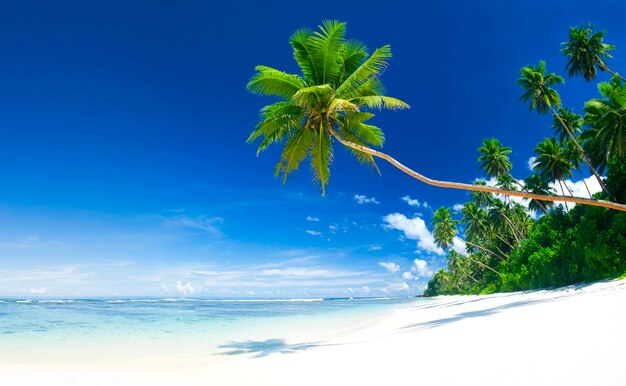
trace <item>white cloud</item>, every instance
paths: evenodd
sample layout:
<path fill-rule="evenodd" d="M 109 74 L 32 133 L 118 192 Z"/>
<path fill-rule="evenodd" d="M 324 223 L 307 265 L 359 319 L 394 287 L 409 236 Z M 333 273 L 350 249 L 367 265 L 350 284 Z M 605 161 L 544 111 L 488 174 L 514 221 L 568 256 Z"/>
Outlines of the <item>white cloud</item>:
<path fill-rule="evenodd" d="M 177 281 L 176 284 L 176 288 L 181 294 L 186 295 L 193 294 L 196 292 L 196 288 L 192 286 L 193 285 L 189 282 L 185 283 L 184 285 L 181 281 Z"/>
<path fill-rule="evenodd" d="M 431 276 L 434 274 L 433 273 L 428 267 L 427 261 L 419 259 L 415 259 L 412 268 L 411 266 L 411 271 L 416 273 L 419 277 Z"/>
<path fill-rule="evenodd" d="M 400 270 L 400 266 L 392 262 L 379 262 L 380 267 L 381 266 L 391 273 L 395 273 Z"/>
<path fill-rule="evenodd" d="M 457 204 L 453 205 L 453 210 L 457 212 L 459 212 L 463 209 L 464 205 L 462 204 Z"/>
<path fill-rule="evenodd" d="M 415 278 L 414 274 L 411 272 L 407 272 L 409 271 L 402 273 L 402 278 L 405 280 L 411 280 Z"/>
<path fill-rule="evenodd" d="M 381 289 L 382 291 L 386 293 L 389 291 L 396 292 L 405 291 L 410 289 L 409 285 L 405 282 L 401 282 L 399 283 L 390 283 L 387 287 L 386 289 Z"/>
<path fill-rule="evenodd" d="M 454 238 L 453 240 L 452 249 L 461 254 L 465 254 L 466 246 L 466 245 L 464 242 L 457 238 Z"/>
<path fill-rule="evenodd" d="M 527 164 L 529 170 L 532 171 L 533 171 L 537 157 L 533 156 L 529 158 Z"/>
<path fill-rule="evenodd" d="M 169 292 L 169 288 L 164 284 L 161 283 L 160 285 L 163 291 L 165 292 Z"/>
<path fill-rule="evenodd" d="M 366 204 L 371 203 L 376 204 L 380 204 L 380 202 L 374 197 L 367 197 L 364 195 L 363 195 L 358 194 L 354 195 L 354 198 L 358 204 Z"/>
<path fill-rule="evenodd" d="M 311 230 L 306 230 L 305 232 L 311 235 L 316 236 L 321 236 L 322 234 L 322 233 L 317 231 Z"/>
<path fill-rule="evenodd" d="M 369 287 L 367 286 L 363 286 L 362 288 L 361 286 L 361 291 L 365 293 L 369 293 L 371 291 Z"/>
<path fill-rule="evenodd" d="M 368 247 L 368 251 L 377 251 L 382 250 L 382 246 L 378 245 L 371 245 Z"/>
<path fill-rule="evenodd" d="M 310 216 L 308 216 L 304 219 L 307 221 L 314 222 L 318 222 L 320 221 L 319 218 Z"/>
<path fill-rule="evenodd" d="M 402 231 L 407 238 L 418 241 L 417 246 L 425 251 L 433 253 L 442 256 L 445 254 L 443 250 L 436 245 L 433 236 L 427 228 L 424 220 L 419 217 L 409 219 L 402 214 L 396 213 L 385 215 L 383 220 L 386 224 L 385 227 Z"/>
<path fill-rule="evenodd" d="M 410 196 L 406 195 L 406 196 L 400 198 L 404 201 L 409 205 L 415 207 L 422 207 L 426 208 L 428 207 L 428 203 L 426 202 L 421 203 L 420 201 L 416 199 L 412 199 Z"/>

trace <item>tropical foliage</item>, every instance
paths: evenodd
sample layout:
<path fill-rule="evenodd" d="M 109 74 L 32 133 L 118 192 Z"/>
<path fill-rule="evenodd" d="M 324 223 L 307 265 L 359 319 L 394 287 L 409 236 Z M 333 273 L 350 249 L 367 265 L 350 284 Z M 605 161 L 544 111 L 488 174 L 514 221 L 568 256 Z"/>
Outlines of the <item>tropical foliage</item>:
<path fill-rule="evenodd" d="M 275 168 L 276 176 L 282 175 L 284 183 L 290 173 L 296 170 L 305 159 L 309 159 L 314 179 L 320 186 L 323 194 L 330 179 L 330 166 L 333 156 L 332 144 L 335 139 L 348 148 L 358 160 L 377 169 L 374 157 L 382 158 L 412 177 L 431 185 L 440 187 L 492 193 L 549 201 L 565 201 L 605 207 L 626 211 L 626 206 L 609 201 L 578 197 L 537 194 L 515 189 L 503 177 L 498 187 L 434 180 L 407 167 L 389 155 L 368 146 L 383 146 L 384 133 L 368 121 L 375 115 L 365 110 L 378 109 L 402 109 L 410 106 L 397 98 L 386 96 L 380 77 L 391 56 L 390 46 L 384 46 L 368 54 L 367 48 L 362 42 L 345 39 L 346 24 L 336 21 L 324 21 L 317 32 L 301 28 L 291 36 L 290 41 L 296 61 L 303 74 L 289 74 L 267 66 L 257 66 L 257 72 L 248 83 L 247 89 L 253 93 L 278 96 L 281 100 L 261 109 L 261 120 L 248 138 L 248 142 L 261 141 L 257 151 L 257 155 L 273 143 L 284 143 L 281 157 Z M 546 104 L 546 95 L 559 96 L 548 87 L 540 86 L 540 96 L 532 103 Z M 559 77 L 544 74 L 540 63 L 539 70 L 541 84 L 549 85 Z M 544 107 L 539 106 L 540 113 L 544 111 Z M 509 182 L 517 181 L 511 178 Z"/>
<path fill-rule="evenodd" d="M 485 139 L 479 149 L 479 167 L 489 177 L 496 178 L 496 187 L 480 181 L 470 184 L 434 180 L 410 169 L 385 153 L 371 148 L 383 146 L 384 133 L 370 122 L 372 109 L 408 109 L 406 102 L 386 95 L 380 77 L 392 55 L 388 45 L 370 52 L 363 43 L 345 38 L 346 24 L 335 21 L 325 21 L 316 32 L 301 28 L 291 36 L 290 43 L 301 74 L 290 74 L 261 65 L 248 84 L 248 90 L 254 93 L 277 96 L 280 100 L 262 109 L 260 120 L 247 142 L 260 140 L 258 154 L 275 142 L 284 145 L 275 173 L 286 179 L 305 159 L 309 160 L 315 180 L 324 192 L 329 180 L 333 152 L 332 145 L 335 140 L 350 149 L 358 160 L 377 169 L 374 157 L 382 158 L 409 175 L 431 185 L 472 191 L 471 197 L 458 214 L 443 206 L 434 213 L 431 224 L 436 244 L 447 251 L 447 267 L 435 273 L 424 295 L 467 293 L 482 293 L 550 287 L 617 276 L 626 272 L 626 121 L 626 86 L 618 74 L 598 85 L 600 96 L 585 102 L 583 117 L 562 106 L 561 97 L 553 87 L 564 83 L 563 77 L 547 71 L 545 61 L 521 68 L 517 82 L 523 90 L 520 100 L 542 115 L 551 114 L 554 135 L 536 145 L 532 174 L 520 181 L 511 175 L 510 148 L 502 145 L 497 138 Z M 587 81 L 596 78 L 596 68 L 612 73 L 605 61 L 614 47 L 603 42 L 604 31 L 594 32 L 592 26 L 583 25 L 570 29 L 570 40 L 564 44 L 561 52 L 568 56 L 567 70 L 570 76 L 582 75 Z M 585 163 L 603 190 L 590 198 L 574 197 L 566 181 L 575 170 L 583 177 Z M 522 197 L 526 205 L 511 200 L 510 196 Z M 568 207 L 567 202 L 589 204 Z M 557 185 L 563 194 L 555 195 Z M 608 174 L 604 179 L 598 172 Z"/>

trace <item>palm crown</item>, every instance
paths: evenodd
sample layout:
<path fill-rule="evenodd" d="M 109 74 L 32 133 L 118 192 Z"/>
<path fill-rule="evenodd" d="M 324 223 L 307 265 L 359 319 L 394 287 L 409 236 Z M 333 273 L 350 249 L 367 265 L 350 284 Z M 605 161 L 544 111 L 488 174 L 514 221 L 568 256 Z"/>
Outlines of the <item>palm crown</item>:
<path fill-rule="evenodd" d="M 358 145 L 383 146 L 384 135 L 380 128 L 366 123 L 374 114 L 362 110 L 369 109 L 400 109 L 410 107 L 406 103 L 398 99 L 383 95 L 385 91 L 379 77 L 387 66 L 391 53 L 389 44 L 377 49 L 369 56 L 367 46 L 357 40 L 345 40 L 346 23 L 335 21 L 324 21 L 317 32 L 300 28 L 290 38 L 294 58 L 302 71 L 302 75 L 289 74 L 266 66 L 256 66 L 257 72 L 248 83 L 247 88 L 252 93 L 280 96 L 282 100 L 261 109 L 261 119 L 248 139 L 249 143 L 261 138 L 257 155 L 274 142 L 284 142 L 284 148 L 275 170 L 277 176 L 282 174 L 284 181 L 305 159 L 309 158 L 315 181 L 319 183 L 323 194 L 330 175 L 330 165 L 333 155 L 331 133 L 338 133 L 342 138 Z M 359 161 L 377 168 L 372 155 L 353 149 L 349 149 Z"/>
<path fill-rule="evenodd" d="M 579 27 L 571 27 L 569 30 L 569 41 L 562 43 L 563 47 L 560 52 L 569 57 L 566 66 L 569 76 L 583 76 L 588 82 L 597 76 L 596 66 L 604 71 L 608 71 L 608 67 L 605 62 L 605 59 L 613 57 L 607 52 L 616 48 L 614 46 L 603 42 L 604 31 L 593 32 L 593 26 L 581 24 Z"/>
<path fill-rule="evenodd" d="M 525 67 L 520 70 L 520 77 L 517 81 L 525 91 L 520 98 L 524 103 L 530 101 L 530 110 L 536 109 L 541 114 L 546 114 L 553 108 L 560 106 L 561 102 L 559 94 L 551 86 L 564 83 L 564 79 L 560 76 L 553 73 L 546 74 L 546 66 L 544 61 L 540 61 L 537 67 L 530 65 Z"/>

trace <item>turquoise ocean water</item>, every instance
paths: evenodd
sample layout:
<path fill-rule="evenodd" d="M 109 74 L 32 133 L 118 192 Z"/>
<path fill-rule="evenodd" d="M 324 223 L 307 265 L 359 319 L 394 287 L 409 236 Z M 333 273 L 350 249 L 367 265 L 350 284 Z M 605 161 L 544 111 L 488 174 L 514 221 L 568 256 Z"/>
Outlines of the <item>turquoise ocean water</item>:
<path fill-rule="evenodd" d="M 394 308 L 419 301 L 411 298 L 375 299 L 319 299 L 254 300 L 212 299 L 0 299 L 0 364 L 60 361 L 123 360 L 179 356 L 207 357 L 221 353 L 237 353 L 257 347 L 275 347 L 278 351 L 286 342 L 315 343 L 306 341 L 339 330 L 352 328 L 360 323 L 384 315 Z"/>

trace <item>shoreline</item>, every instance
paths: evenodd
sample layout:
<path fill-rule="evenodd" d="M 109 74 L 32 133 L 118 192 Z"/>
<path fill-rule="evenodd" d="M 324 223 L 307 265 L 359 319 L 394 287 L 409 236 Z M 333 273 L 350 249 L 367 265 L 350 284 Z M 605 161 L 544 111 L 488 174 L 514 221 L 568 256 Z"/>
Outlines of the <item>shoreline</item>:
<path fill-rule="evenodd" d="M 372 384 L 406 382 L 428 385 L 558 385 L 625 385 L 622 369 L 626 356 L 626 280 L 614 280 L 550 290 L 484 295 L 440 296 L 428 301 L 410 303 L 396 307 L 386 315 L 366 320 L 344 329 L 287 341 L 279 336 L 265 340 L 235 342 L 220 355 L 171 356 L 124 364 L 99 362 L 72 363 L 65 365 L 0 365 L 0 370 L 7 385 L 158 385 L 175 384 L 198 385 L 215 384 L 226 385 L 267 384 L 277 385 Z"/>

